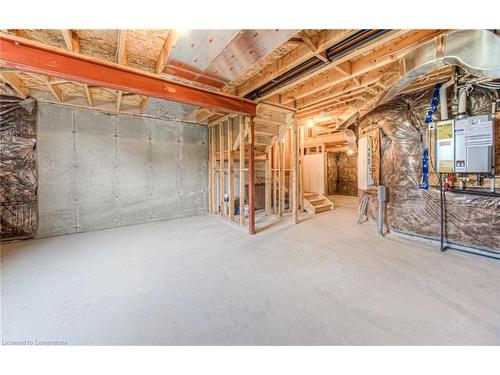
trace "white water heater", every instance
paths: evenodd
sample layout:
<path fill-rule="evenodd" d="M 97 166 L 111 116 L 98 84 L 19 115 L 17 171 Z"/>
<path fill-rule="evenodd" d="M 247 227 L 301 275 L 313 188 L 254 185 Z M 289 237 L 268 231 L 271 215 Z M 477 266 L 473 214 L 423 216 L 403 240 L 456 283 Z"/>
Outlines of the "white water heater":
<path fill-rule="evenodd" d="M 438 172 L 443 173 L 494 173 L 493 169 L 494 135 L 494 122 L 491 114 L 477 116 L 473 116 L 461 119 L 449 120 L 437 122 L 435 126 L 436 132 L 436 167 Z"/>

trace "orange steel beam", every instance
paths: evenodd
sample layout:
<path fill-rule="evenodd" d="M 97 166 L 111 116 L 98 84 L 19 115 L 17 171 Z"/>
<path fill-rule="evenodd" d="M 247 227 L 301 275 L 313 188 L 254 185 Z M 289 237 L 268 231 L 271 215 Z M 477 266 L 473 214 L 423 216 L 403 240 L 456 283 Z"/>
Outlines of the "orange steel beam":
<path fill-rule="evenodd" d="M 0 34 L 0 66 L 18 70 L 58 77 L 72 81 L 154 97 L 214 109 L 219 111 L 254 116 L 256 112 L 256 104 L 251 101 L 233 96 L 209 91 L 170 80 L 165 79 L 157 75 L 69 51 L 56 48 L 4 34 Z"/>

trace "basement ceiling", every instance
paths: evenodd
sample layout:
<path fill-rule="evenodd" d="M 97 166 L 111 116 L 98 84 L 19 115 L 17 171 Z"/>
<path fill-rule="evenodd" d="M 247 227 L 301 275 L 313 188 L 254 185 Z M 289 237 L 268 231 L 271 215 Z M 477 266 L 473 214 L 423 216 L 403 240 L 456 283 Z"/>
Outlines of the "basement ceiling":
<path fill-rule="evenodd" d="M 164 71 L 167 74 L 180 77 L 219 88 L 221 88 L 242 74 L 256 62 L 282 45 L 295 35 L 299 30 L 276 30 L 192 30 L 181 35 L 171 54 Z"/>

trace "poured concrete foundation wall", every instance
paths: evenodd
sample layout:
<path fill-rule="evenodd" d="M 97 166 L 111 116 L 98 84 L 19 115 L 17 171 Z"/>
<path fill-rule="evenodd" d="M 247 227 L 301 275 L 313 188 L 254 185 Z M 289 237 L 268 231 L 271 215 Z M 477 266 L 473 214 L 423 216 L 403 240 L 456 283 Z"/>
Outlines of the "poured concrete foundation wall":
<path fill-rule="evenodd" d="M 92 110 L 68 108 L 39 102 L 38 121 L 39 201 L 39 226 L 37 236 L 41 237 L 96 230 L 126 225 L 204 214 L 207 210 L 207 154 L 207 127 L 172 121 L 125 115 L 112 115 Z"/>

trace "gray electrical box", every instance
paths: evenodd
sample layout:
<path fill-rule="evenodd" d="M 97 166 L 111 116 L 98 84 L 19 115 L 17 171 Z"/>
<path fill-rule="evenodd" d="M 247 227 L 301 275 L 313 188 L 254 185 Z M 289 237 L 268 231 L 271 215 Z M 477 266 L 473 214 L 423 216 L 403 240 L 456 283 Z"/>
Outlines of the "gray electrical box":
<path fill-rule="evenodd" d="M 443 173 L 453 172 L 458 173 L 493 173 L 494 127 L 493 118 L 491 114 L 477 116 L 473 116 L 462 119 L 441 121 L 436 124 L 436 152 L 437 168 L 438 172 Z"/>

